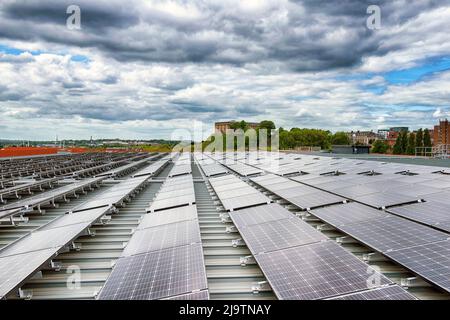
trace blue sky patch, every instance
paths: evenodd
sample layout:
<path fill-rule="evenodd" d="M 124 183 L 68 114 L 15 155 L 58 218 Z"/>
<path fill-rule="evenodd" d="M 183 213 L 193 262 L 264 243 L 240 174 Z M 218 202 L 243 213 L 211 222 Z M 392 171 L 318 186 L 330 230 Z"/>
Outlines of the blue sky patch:
<path fill-rule="evenodd" d="M 24 53 L 28 52 L 34 56 L 37 56 L 46 52 L 39 50 L 25 50 L 12 47 L 5 45 L 0 44 L 0 53 L 5 53 L 3 54 L 18 56 Z M 83 55 L 72 55 L 71 60 L 75 62 L 79 62 L 86 63 L 90 61 L 89 58 Z M 53 54 L 59 55 L 63 55 L 65 54 L 58 53 L 54 53 Z"/>

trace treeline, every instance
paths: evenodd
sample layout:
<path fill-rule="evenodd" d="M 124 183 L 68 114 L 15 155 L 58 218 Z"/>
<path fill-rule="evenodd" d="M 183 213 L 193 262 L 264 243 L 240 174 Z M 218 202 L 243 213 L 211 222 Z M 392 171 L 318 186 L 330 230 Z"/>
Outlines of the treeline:
<path fill-rule="evenodd" d="M 397 138 L 394 146 L 393 147 L 393 154 L 397 154 L 416 155 L 416 147 L 428 147 L 428 148 L 432 147 L 431 139 L 430 134 L 428 129 L 423 130 L 419 129 L 416 134 L 413 132 L 408 133 L 407 131 L 402 131 Z M 417 153 L 421 154 L 424 152 L 420 148 Z"/>
<path fill-rule="evenodd" d="M 300 128 L 293 128 L 289 130 L 286 130 L 280 127 L 278 130 L 279 142 L 279 148 L 282 150 L 289 149 L 293 149 L 297 147 L 319 147 L 322 149 L 330 149 L 332 145 L 347 145 L 351 143 L 350 139 L 345 132 L 338 132 L 334 134 L 327 130 Z M 260 122 L 259 126 L 256 129 L 257 133 L 261 129 L 267 129 L 269 135 L 268 139 L 269 141 L 268 145 L 270 146 L 270 139 L 271 141 L 270 130 L 276 130 L 275 122 L 268 120 Z M 248 123 L 244 121 L 239 121 L 234 123 L 230 126 L 232 130 L 242 129 L 244 132 L 249 129 Z M 214 140 L 211 136 L 208 140 L 203 142 L 203 149 Z M 226 147 L 226 139 L 223 135 L 223 146 Z M 248 147 L 248 138 L 246 138 L 246 147 Z M 259 138 L 258 140 L 258 147 L 259 145 Z"/>

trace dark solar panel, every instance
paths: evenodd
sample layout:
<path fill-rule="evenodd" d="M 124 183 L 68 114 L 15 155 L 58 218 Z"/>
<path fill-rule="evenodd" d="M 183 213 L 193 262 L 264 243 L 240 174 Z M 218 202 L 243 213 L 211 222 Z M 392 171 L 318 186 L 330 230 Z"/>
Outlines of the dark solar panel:
<path fill-rule="evenodd" d="M 399 194 L 391 193 L 376 193 L 372 194 L 362 196 L 356 197 L 355 196 L 354 200 L 371 206 L 377 208 L 384 208 L 404 204 L 418 202 L 419 198 L 407 196 Z"/>
<path fill-rule="evenodd" d="M 148 252 L 155 251 L 167 248 L 180 246 L 200 242 L 200 232 L 198 223 L 195 219 L 190 221 L 187 221 L 163 225 L 155 227 L 139 230 L 136 231 L 123 252 L 123 256 L 128 256 Z"/>
<path fill-rule="evenodd" d="M 448 238 L 447 234 L 405 219 L 393 216 L 389 216 L 381 219 L 374 219 L 341 226 L 339 228 L 344 232 L 361 242 L 381 252 L 414 246 L 437 241 L 444 240 Z"/>
<path fill-rule="evenodd" d="M 239 229 L 240 233 L 244 239 L 245 242 L 253 254 L 257 254 L 306 244 L 321 241 L 329 239 L 328 238 L 305 222 L 293 216 L 293 218 L 276 221 L 272 221 L 262 224 L 258 224 L 245 227 Z"/>
<path fill-rule="evenodd" d="M 339 203 L 342 203 L 345 199 L 335 195 L 324 192 L 318 190 L 316 193 L 314 193 L 293 197 L 286 200 L 291 202 L 300 208 L 305 210 L 322 206 Z"/>
<path fill-rule="evenodd" d="M 375 286 L 381 286 L 392 282 L 382 275 L 335 243 L 328 241 L 276 251 L 270 253 L 257 255 L 255 257 L 276 295 L 280 299 L 302 300 L 321 299 L 373 288 Z"/>
<path fill-rule="evenodd" d="M 445 231 L 450 231 L 446 226 L 450 223 L 450 212 L 449 207 L 443 204 L 434 202 L 421 202 L 423 203 L 412 204 L 393 208 L 389 209 L 389 212 L 408 218 L 412 220 L 440 228 L 445 227 Z"/>
<path fill-rule="evenodd" d="M 350 294 L 329 299 L 330 300 L 417 300 L 413 295 L 409 293 L 398 285 L 387 286 L 382 288 L 378 288 L 361 292 Z"/>
<path fill-rule="evenodd" d="M 0 258 L 0 299 L 6 295 L 12 290 L 23 282 L 27 278 L 32 275 L 35 271 L 56 253 L 56 249 L 45 249 L 41 250 L 14 255 Z"/>
<path fill-rule="evenodd" d="M 180 295 L 162 299 L 163 300 L 209 300 L 209 291 L 207 290 L 201 290 L 203 291 L 199 291 L 191 293 Z"/>
<path fill-rule="evenodd" d="M 240 228 L 246 226 L 284 219 L 293 217 L 293 214 L 278 204 L 273 203 L 271 204 L 258 206 L 231 212 L 230 215 L 235 225 Z"/>
<path fill-rule="evenodd" d="M 387 214 L 381 211 L 358 203 L 353 202 L 348 204 L 337 205 L 321 208 L 311 210 L 311 214 L 328 223 L 334 226 L 338 226 L 346 224 L 374 219 L 379 219 L 383 217 L 387 216 Z"/>
<path fill-rule="evenodd" d="M 207 285 L 205 269 L 201 244 L 196 244 L 163 250 L 155 252 L 122 258 L 118 260 L 100 293 L 97 299 L 104 300 L 148 300 L 159 299 L 189 293 L 196 290 L 206 289 Z"/>
<path fill-rule="evenodd" d="M 435 242 L 413 247 L 406 248 L 386 253 L 387 256 L 402 265 L 429 281 L 435 284 L 450 293 L 450 240 Z"/>

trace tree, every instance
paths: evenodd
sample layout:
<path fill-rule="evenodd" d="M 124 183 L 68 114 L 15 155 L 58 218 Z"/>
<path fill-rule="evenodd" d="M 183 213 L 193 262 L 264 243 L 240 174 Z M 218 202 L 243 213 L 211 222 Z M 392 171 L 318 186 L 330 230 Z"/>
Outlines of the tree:
<path fill-rule="evenodd" d="M 331 140 L 331 144 L 334 145 L 349 145 L 350 143 L 350 138 L 349 138 L 347 133 L 343 132 L 337 132 L 332 136 Z"/>
<path fill-rule="evenodd" d="M 408 140 L 406 151 L 406 154 L 410 155 L 414 155 L 415 153 L 416 141 L 416 137 L 414 133 L 412 131 L 409 135 Z"/>
<path fill-rule="evenodd" d="M 426 147 L 432 147 L 431 139 L 430 134 L 428 129 L 427 128 L 424 130 L 423 139 L 423 146 Z"/>
<path fill-rule="evenodd" d="M 408 143 L 408 132 L 405 130 L 404 130 L 400 133 L 401 139 L 401 146 L 402 154 L 405 154 L 407 149 Z"/>
<path fill-rule="evenodd" d="M 265 121 L 261 121 L 258 127 L 262 129 L 267 129 L 270 133 L 270 130 L 274 130 L 276 127 L 273 121 L 267 120 L 263 120 Z"/>
<path fill-rule="evenodd" d="M 230 126 L 230 128 L 234 130 L 241 129 L 245 132 L 248 128 L 248 123 L 245 121 L 243 120 L 239 122 L 233 122 Z"/>
<path fill-rule="evenodd" d="M 373 153 L 380 153 L 382 154 L 387 153 L 388 149 L 389 151 L 389 147 L 388 143 L 382 140 L 377 140 L 373 143 L 371 151 Z"/>
<path fill-rule="evenodd" d="M 393 149 L 393 153 L 396 154 L 401 154 L 403 153 L 402 146 L 402 138 L 401 134 L 399 134 L 394 145 Z"/>
<path fill-rule="evenodd" d="M 415 145 L 420 148 L 423 147 L 423 131 L 421 127 L 420 129 L 418 129 L 416 136 Z M 423 150 L 420 149 L 418 150 L 419 154 L 422 154 Z"/>

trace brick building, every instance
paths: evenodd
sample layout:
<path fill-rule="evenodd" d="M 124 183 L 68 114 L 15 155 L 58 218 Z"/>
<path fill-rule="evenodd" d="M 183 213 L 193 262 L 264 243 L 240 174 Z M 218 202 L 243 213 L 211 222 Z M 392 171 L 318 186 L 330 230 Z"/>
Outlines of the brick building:
<path fill-rule="evenodd" d="M 224 122 L 216 122 L 215 125 L 215 132 L 218 133 L 220 132 L 225 134 L 226 130 L 231 129 L 231 125 L 237 121 L 226 121 Z M 254 129 L 258 128 L 259 124 L 259 122 L 247 122 L 249 128 Z"/>
<path fill-rule="evenodd" d="M 450 145 L 450 129 L 449 122 L 446 118 L 445 120 L 441 120 L 439 121 L 439 125 L 434 126 L 434 129 L 432 134 L 433 140 L 433 144 L 435 145 L 439 145 L 441 144 L 446 145 Z"/>

